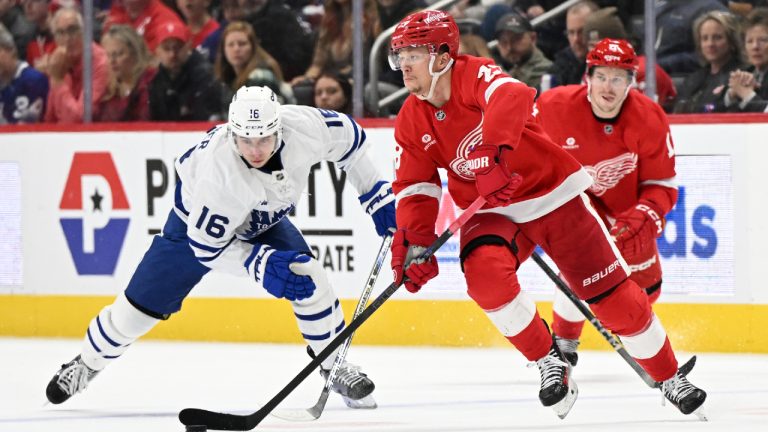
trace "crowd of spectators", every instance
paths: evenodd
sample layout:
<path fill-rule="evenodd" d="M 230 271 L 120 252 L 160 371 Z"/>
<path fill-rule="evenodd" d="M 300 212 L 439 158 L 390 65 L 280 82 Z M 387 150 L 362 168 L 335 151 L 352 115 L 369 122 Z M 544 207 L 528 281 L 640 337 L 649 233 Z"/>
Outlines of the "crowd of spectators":
<path fill-rule="evenodd" d="M 229 100 L 241 85 L 270 86 L 284 103 L 299 103 L 350 113 L 352 96 L 352 0 L 95 0 L 94 5 L 90 92 L 92 121 L 224 121 Z M 768 106 L 768 0 L 656 0 L 656 100 L 670 113 L 726 112 L 766 112 Z M 458 0 L 450 9 L 462 31 L 460 52 L 491 58 L 507 73 L 542 92 L 554 86 L 582 83 L 587 50 L 604 37 L 626 39 L 643 53 L 643 3 L 629 0 L 583 0 L 569 7 L 565 13 L 533 26 L 530 21 L 565 2 L 561 0 Z M 84 20 L 78 0 L 0 0 L 0 124 L 47 122 L 82 123 L 85 114 L 83 72 Z M 367 82 L 371 47 L 378 36 L 411 12 L 427 7 L 436 0 L 363 0 L 363 56 L 366 102 L 376 91 L 379 100 L 403 87 L 401 75 L 388 69 L 385 52 L 379 54 L 377 84 Z M 384 109 L 366 104 L 366 115 L 393 115 L 399 108 L 396 102 Z M 641 57 L 636 86 L 645 89 L 645 59 Z"/>

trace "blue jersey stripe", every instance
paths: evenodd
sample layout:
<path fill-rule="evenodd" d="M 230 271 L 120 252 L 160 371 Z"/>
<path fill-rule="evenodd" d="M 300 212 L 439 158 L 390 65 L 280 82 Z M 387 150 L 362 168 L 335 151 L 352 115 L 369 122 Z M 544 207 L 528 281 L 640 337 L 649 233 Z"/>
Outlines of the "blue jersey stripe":
<path fill-rule="evenodd" d="M 100 316 L 96 316 L 96 321 L 99 331 L 101 335 L 108 343 L 114 347 L 119 347 L 122 345 L 121 344 L 112 340 L 105 332 L 100 321 Z"/>
<path fill-rule="evenodd" d="M 360 148 L 362 144 L 365 140 L 365 131 L 362 132 L 362 140 L 361 138 L 359 129 L 357 124 L 351 116 L 347 115 L 350 121 L 354 131 L 354 137 L 353 144 L 348 152 L 342 156 L 342 158 L 337 162 L 342 162 L 347 159 L 350 155 Z"/>
<path fill-rule="evenodd" d="M 315 321 L 319 320 L 328 316 L 332 313 L 332 306 L 322 311 L 314 314 L 310 314 L 306 315 L 295 313 L 295 315 L 298 319 L 306 321 Z"/>
<path fill-rule="evenodd" d="M 330 332 L 328 332 L 321 335 L 307 335 L 309 334 L 302 333 L 302 337 L 306 340 L 320 341 L 329 339 L 330 337 Z"/>

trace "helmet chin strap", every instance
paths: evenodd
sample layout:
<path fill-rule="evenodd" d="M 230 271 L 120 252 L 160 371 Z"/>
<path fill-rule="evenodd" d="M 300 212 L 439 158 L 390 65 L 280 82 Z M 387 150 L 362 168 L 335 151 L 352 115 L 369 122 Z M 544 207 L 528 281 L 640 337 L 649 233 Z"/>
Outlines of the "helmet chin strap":
<path fill-rule="evenodd" d="M 436 87 L 439 78 L 447 72 L 453 66 L 454 60 L 452 57 L 449 62 L 444 69 L 438 72 L 433 72 L 433 68 L 436 57 L 435 53 L 430 55 L 429 70 L 430 74 L 432 78 L 429 91 L 426 96 L 416 94 L 416 97 L 421 100 L 427 100 L 431 99 L 434 95 L 434 91 Z"/>

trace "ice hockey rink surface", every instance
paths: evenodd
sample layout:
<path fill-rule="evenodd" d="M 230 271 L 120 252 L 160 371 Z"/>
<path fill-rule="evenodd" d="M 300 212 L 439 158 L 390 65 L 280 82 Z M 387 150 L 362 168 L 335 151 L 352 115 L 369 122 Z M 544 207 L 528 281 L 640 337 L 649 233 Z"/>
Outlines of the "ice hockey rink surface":
<path fill-rule="evenodd" d="M 695 416 L 683 416 L 672 405 L 663 406 L 660 391 L 648 388 L 613 351 L 583 351 L 573 376 L 579 386 L 580 396 L 567 418 L 561 421 L 550 409 L 541 406 L 537 398 L 539 379 L 537 367 L 527 368 L 525 359 L 512 348 L 408 348 L 357 346 L 353 343 L 348 358 L 361 366 L 378 385 L 374 394 L 380 407 L 374 410 L 351 410 L 333 393 L 321 418 L 312 422 L 291 422 L 268 416 L 255 431 L 440 431 L 451 432 L 478 431 L 650 431 L 654 432 L 719 431 L 742 432 L 768 430 L 768 355 L 698 353 L 698 363 L 688 378 L 709 393 L 704 409 L 710 421 L 701 423 Z M 177 416 L 180 409 L 194 407 L 244 414 L 254 411 L 284 387 L 309 361 L 301 345 L 228 344 L 140 341 L 92 382 L 86 392 L 59 406 L 45 405 L 44 387 L 61 363 L 69 361 L 79 352 L 78 340 L 24 339 L 0 338 L 0 432 L 162 432 L 185 431 Z M 307 408 L 315 403 L 324 383 L 318 374 L 311 375 L 278 409 Z M 678 353 L 686 361 L 691 353 Z"/>

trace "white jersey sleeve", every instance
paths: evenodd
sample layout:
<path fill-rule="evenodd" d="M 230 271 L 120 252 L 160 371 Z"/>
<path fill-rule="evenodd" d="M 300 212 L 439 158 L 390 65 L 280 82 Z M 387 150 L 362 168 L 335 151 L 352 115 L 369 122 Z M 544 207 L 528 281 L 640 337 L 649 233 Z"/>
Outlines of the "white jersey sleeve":
<path fill-rule="evenodd" d="M 316 137 L 320 150 L 320 158 L 334 163 L 348 174 L 349 180 L 359 194 L 363 194 L 371 190 L 376 183 L 384 178 L 374 162 L 370 150 L 370 143 L 366 138 L 365 130 L 349 115 L 330 110 L 295 106 L 284 106 L 284 125 L 293 123 L 297 129 L 305 129 L 305 135 Z"/>

